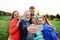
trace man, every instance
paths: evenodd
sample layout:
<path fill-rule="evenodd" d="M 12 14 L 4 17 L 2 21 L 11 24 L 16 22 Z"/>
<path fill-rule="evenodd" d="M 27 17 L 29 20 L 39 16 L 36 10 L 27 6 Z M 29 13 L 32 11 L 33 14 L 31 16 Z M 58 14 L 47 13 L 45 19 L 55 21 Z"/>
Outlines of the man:
<path fill-rule="evenodd" d="M 30 12 L 31 17 L 34 16 L 35 16 L 37 20 L 39 17 L 36 13 L 35 15 L 35 7 L 34 6 L 30 6 L 29 10 Z M 31 24 L 31 20 L 30 18 L 30 22 Z"/>
<path fill-rule="evenodd" d="M 32 34 L 30 33 L 34 33 L 37 29 L 35 27 L 35 29 L 31 27 L 33 24 L 30 25 L 29 21 L 30 19 L 30 12 L 29 11 L 25 11 L 23 17 L 20 22 L 19 24 L 20 34 L 20 40 L 33 40 Z M 29 32 L 28 33 L 28 31 L 29 31 Z"/>
<path fill-rule="evenodd" d="M 36 18 L 37 19 L 38 19 L 38 15 L 36 14 L 35 13 L 35 7 L 34 6 L 30 6 L 29 10 L 31 15 L 31 16 L 35 16 Z"/>

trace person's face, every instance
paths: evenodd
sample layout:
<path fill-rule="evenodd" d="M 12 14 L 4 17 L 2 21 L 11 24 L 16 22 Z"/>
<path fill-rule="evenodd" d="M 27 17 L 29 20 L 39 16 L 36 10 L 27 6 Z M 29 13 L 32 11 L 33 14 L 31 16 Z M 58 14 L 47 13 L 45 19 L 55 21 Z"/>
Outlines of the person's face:
<path fill-rule="evenodd" d="M 37 20 L 33 18 L 32 20 L 32 24 L 37 24 L 36 21 Z"/>
<path fill-rule="evenodd" d="M 34 16 L 35 9 L 31 9 L 29 10 L 31 14 L 31 16 Z"/>
<path fill-rule="evenodd" d="M 19 12 L 15 12 L 14 14 L 14 18 L 19 19 Z"/>
<path fill-rule="evenodd" d="M 26 13 L 28 14 L 25 14 L 25 17 L 28 22 L 30 19 L 30 13 Z"/>
<path fill-rule="evenodd" d="M 44 24 L 45 22 L 46 21 L 42 19 L 44 18 L 39 18 L 38 21 L 39 24 Z"/>

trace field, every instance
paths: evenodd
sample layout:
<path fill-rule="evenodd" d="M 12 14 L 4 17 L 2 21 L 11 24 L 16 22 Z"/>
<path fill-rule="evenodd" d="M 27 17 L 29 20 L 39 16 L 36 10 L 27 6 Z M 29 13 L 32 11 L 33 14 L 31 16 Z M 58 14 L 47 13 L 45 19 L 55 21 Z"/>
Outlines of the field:
<path fill-rule="evenodd" d="M 60 39 L 60 21 L 50 21 L 52 25 L 56 28 L 56 33 L 57 31 L 59 35 L 58 35 Z"/>
<path fill-rule="evenodd" d="M 0 16 L 0 40 L 7 40 L 9 34 L 8 30 L 9 32 L 9 26 L 10 16 Z M 57 32 L 58 32 L 60 38 L 60 21 L 50 21 L 54 26 L 55 27 Z"/>
<path fill-rule="evenodd" d="M 8 36 L 9 24 L 10 17 L 8 16 L 0 16 L 0 40 L 7 40 Z"/>

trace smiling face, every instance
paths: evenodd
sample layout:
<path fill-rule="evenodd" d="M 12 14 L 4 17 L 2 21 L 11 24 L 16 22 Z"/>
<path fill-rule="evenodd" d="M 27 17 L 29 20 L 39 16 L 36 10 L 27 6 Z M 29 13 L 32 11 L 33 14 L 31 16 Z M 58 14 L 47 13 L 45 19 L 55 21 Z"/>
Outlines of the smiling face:
<path fill-rule="evenodd" d="M 35 11 L 35 7 L 34 6 L 30 6 L 29 10 L 32 17 L 33 16 L 34 16 Z"/>
<path fill-rule="evenodd" d="M 30 12 L 29 11 L 25 11 L 24 13 L 24 17 L 28 22 L 30 19 Z"/>
<path fill-rule="evenodd" d="M 36 19 L 33 18 L 32 20 L 32 24 L 36 24 Z"/>
<path fill-rule="evenodd" d="M 14 12 L 14 18 L 19 19 L 19 12 Z"/>
<path fill-rule="evenodd" d="M 35 10 L 36 9 L 31 9 L 29 10 L 32 17 L 33 15 L 34 17 Z"/>
<path fill-rule="evenodd" d="M 38 24 L 37 20 L 35 16 L 32 16 L 31 20 L 32 18 L 32 24 L 38 25 L 36 24 Z"/>
<path fill-rule="evenodd" d="M 44 24 L 45 22 L 46 21 L 42 18 L 39 18 L 38 21 L 39 24 Z"/>
<path fill-rule="evenodd" d="M 30 20 L 30 14 L 28 12 L 25 16 L 27 20 Z"/>

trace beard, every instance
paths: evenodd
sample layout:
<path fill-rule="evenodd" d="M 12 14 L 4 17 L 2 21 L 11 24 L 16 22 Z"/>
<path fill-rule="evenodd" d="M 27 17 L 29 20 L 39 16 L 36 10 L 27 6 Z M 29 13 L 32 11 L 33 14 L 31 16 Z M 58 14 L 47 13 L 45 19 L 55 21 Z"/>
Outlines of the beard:
<path fill-rule="evenodd" d="M 31 16 L 34 16 L 34 13 L 31 13 Z"/>
<path fill-rule="evenodd" d="M 25 18 L 27 22 L 28 20 L 29 22 L 30 18 Z"/>
<path fill-rule="evenodd" d="M 31 19 L 26 19 L 28 21 Z"/>

